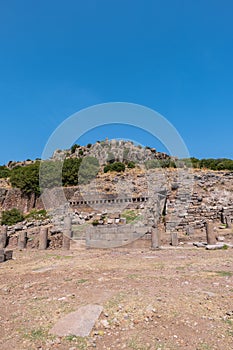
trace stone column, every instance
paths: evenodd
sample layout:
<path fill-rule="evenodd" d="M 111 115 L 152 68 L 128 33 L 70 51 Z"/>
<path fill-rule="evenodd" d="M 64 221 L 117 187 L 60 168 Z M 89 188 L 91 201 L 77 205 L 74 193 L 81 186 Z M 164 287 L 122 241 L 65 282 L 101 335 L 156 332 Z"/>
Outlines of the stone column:
<path fill-rule="evenodd" d="M 151 238 L 151 246 L 152 250 L 155 250 L 160 249 L 161 244 L 160 233 L 158 229 L 158 227 L 152 227 Z"/>
<path fill-rule="evenodd" d="M 5 261 L 5 257 L 4 250 L 2 249 L 0 249 L 0 263 Z"/>
<path fill-rule="evenodd" d="M 178 241 L 178 233 L 173 231 L 171 233 L 171 245 L 174 246 L 178 246 L 179 242 Z"/>
<path fill-rule="evenodd" d="M 25 231 L 23 231 L 19 233 L 18 238 L 18 247 L 19 249 L 23 249 L 26 248 L 27 240 L 27 232 Z"/>
<path fill-rule="evenodd" d="M 215 233 L 212 226 L 209 222 L 206 222 L 205 224 L 206 234 L 207 244 L 210 245 L 214 245 L 216 244 L 216 240 Z"/>
<path fill-rule="evenodd" d="M 7 226 L 3 226 L 1 227 L 0 236 L 0 249 L 4 249 L 6 247 L 7 243 Z"/>
<path fill-rule="evenodd" d="M 42 227 L 40 228 L 39 239 L 39 250 L 43 250 L 47 249 L 48 243 L 48 227 Z"/>
<path fill-rule="evenodd" d="M 230 228 L 232 228 L 231 217 L 230 216 L 226 216 L 225 218 L 226 228 L 232 229 Z"/>
<path fill-rule="evenodd" d="M 64 223 L 63 236 L 62 248 L 65 250 L 69 250 L 70 248 L 71 232 L 71 218 L 70 216 L 66 216 L 64 219 Z"/>

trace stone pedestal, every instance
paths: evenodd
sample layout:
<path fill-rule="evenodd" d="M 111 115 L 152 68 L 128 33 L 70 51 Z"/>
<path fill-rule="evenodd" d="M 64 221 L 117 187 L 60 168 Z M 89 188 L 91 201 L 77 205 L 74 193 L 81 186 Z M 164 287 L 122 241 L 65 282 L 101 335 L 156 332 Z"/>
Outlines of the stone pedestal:
<path fill-rule="evenodd" d="M 226 228 L 232 229 L 230 228 L 232 228 L 231 217 L 230 216 L 226 216 L 225 218 Z"/>
<path fill-rule="evenodd" d="M 40 228 L 39 239 L 39 250 L 43 250 L 47 249 L 48 241 L 48 228 L 46 227 L 42 227 Z"/>
<path fill-rule="evenodd" d="M 0 232 L 0 249 L 4 249 L 6 247 L 7 243 L 7 226 L 2 226 Z"/>
<path fill-rule="evenodd" d="M 179 242 L 178 241 L 178 233 L 176 232 L 171 232 L 171 245 L 174 246 L 178 246 Z"/>
<path fill-rule="evenodd" d="M 71 232 L 71 218 L 70 216 L 66 216 L 64 219 L 64 223 L 63 236 L 62 248 L 65 250 L 69 250 L 70 248 Z"/>
<path fill-rule="evenodd" d="M 151 236 L 151 246 L 152 250 L 155 250 L 160 249 L 161 243 L 160 233 L 157 227 L 153 227 L 152 229 Z"/>
<path fill-rule="evenodd" d="M 19 233 L 18 238 L 18 248 L 20 249 L 24 249 L 26 248 L 27 240 L 27 232 L 23 231 Z"/>
<path fill-rule="evenodd" d="M 212 245 L 216 244 L 216 238 L 215 233 L 213 227 L 213 225 L 212 225 L 208 222 L 205 223 L 206 235 L 207 243 L 208 245 Z"/>

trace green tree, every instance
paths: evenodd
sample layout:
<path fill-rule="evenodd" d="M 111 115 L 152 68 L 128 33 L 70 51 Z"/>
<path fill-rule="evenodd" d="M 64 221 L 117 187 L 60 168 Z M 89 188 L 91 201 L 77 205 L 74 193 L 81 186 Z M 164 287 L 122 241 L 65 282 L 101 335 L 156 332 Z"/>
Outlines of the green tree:
<path fill-rule="evenodd" d="M 41 162 L 40 167 L 40 188 L 42 192 L 45 189 L 50 189 L 62 185 L 62 165 L 63 165 L 62 161 L 46 160 Z"/>
<path fill-rule="evenodd" d="M 40 193 L 39 184 L 39 172 L 40 162 L 34 162 L 36 163 L 30 165 L 17 167 L 13 168 L 10 173 L 10 181 L 12 186 L 21 189 L 23 193 L 28 194 L 34 193 L 37 195 L 41 194 Z"/>
<path fill-rule="evenodd" d="M 80 147 L 78 144 L 74 144 L 73 146 L 72 144 L 71 150 L 71 154 L 75 153 L 75 150 Z"/>
<path fill-rule="evenodd" d="M 86 157 L 82 159 L 82 160 L 79 171 L 79 183 L 82 184 L 86 184 L 91 182 L 96 176 L 99 170 L 99 162 L 97 158 L 93 157 Z"/>
<path fill-rule="evenodd" d="M 62 182 L 64 186 L 74 186 L 78 185 L 79 171 L 80 165 L 82 161 L 81 159 L 75 158 L 74 159 L 70 158 L 64 160 L 62 171 Z"/>

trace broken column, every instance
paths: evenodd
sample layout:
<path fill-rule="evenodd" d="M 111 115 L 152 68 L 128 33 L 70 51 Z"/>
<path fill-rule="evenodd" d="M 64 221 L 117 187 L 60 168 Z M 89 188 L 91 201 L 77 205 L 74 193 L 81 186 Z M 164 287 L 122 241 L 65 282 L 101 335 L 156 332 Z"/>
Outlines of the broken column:
<path fill-rule="evenodd" d="M 5 261 L 5 257 L 4 250 L 2 249 L 0 249 L 0 263 Z"/>
<path fill-rule="evenodd" d="M 160 249 L 161 244 L 160 233 L 158 229 L 158 227 L 152 227 L 151 236 L 151 246 L 152 250 Z"/>
<path fill-rule="evenodd" d="M 39 250 L 43 250 L 47 249 L 48 241 L 48 227 L 42 227 L 40 228 L 39 239 Z"/>
<path fill-rule="evenodd" d="M 19 233 L 18 238 L 18 248 L 20 249 L 24 249 L 26 248 L 27 240 L 27 232 L 25 231 L 23 231 Z"/>
<path fill-rule="evenodd" d="M 4 249 L 6 247 L 7 243 L 7 226 L 2 226 L 0 232 L 0 249 Z"/>
<path fill-rule="evenodd" d="M 232 229 L 230 228 L 232 228 L 231 217 L 230 216 L 226 216 L 225 218 L 226 228 Z"/>
<path fill-rule="evenodd" d="M 70 216 L 66 216 L 64 219 L 64 223 L 63 236 L 62 248 L 65 250 L 69 250 L 70 249 L 71 233 L 71 218 Z"/>
<path fill-rule="evenodd" d="M 171 245 L 174 246 L 178 246 L 179 242 L 178 241 L 178 233 L 174 231 L 172 231 L 171 234 Z"/>
<path fill-rule="evenodd" d="M 208 245 L 212 245 L 216 244 L 216 238 L 214 230 L 212 225 L 208 222 L 205 223 L 206 235 L 207 243 Z"/>

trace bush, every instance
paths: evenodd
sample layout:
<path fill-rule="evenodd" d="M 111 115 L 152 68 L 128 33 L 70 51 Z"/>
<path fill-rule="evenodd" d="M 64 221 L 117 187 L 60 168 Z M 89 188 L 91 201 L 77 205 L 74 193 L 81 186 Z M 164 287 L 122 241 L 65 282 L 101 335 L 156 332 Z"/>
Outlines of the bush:
<path fill-rule="evenodd" d="M 136 164 L 135 166 L 135 162 L 131 161 L 129 163 L 128 161 L 127 167 L 131 169 L 134 168 L 135 168 Z"/>
<path fill-rule="evenodd" d="M 109 171 L 124 172 L 125 170 L 125 164 L 120 162 L 115 162 L 111 164 L 107 164 L 104 168 L 104 173 L 107 173 Z"/>
<path fill-rule="evenodd" d="M 10 176 L 10 169 L 9 169 L 5 166 L 0 166 L 0 178 L 6 178 Z"/>
<path fill-rule="evenodd" d="M 99 224 L 99 220 L 93 220 L 92 223 L 93 226 L 97 226 Z"/>
<path fill-rule="evenodd" d="M 76 150 L 76 149 L 80 147 L 78 144 L 74 144 L 73 146 L 72 144 L 71 150 L 71 154 L 74 154 Z"/>
<path fill-rule="evenodd" d="M 2 212 L 1 226 L 2 225 L 8 225 L 10 226 L 15 224 L 24 220 L 24 216 L 23 215 L 18 209 L 14 208 L 13 209 L 5 211 Z"/>
<path fill-rule="evenodd" d="M 92 144 L 90 143 L 88 143 L 86 147 L 89 148 L 91 148 Z"/>

